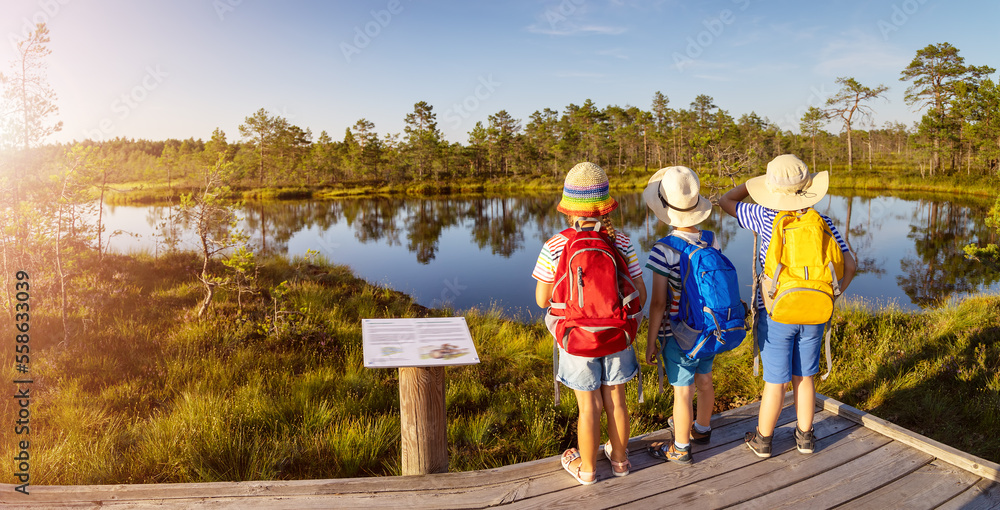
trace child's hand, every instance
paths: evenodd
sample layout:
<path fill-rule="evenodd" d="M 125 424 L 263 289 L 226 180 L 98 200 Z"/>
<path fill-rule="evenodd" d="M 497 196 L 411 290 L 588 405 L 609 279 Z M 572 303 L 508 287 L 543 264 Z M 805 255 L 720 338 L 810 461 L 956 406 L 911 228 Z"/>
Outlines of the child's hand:
<path fill-rule="evenodd" d="M 656 340 L 652 340 L 647 342 L 646 351 L 645 362 L 650 365 L 658 365 L 657 352 L 658 348 Z"/>

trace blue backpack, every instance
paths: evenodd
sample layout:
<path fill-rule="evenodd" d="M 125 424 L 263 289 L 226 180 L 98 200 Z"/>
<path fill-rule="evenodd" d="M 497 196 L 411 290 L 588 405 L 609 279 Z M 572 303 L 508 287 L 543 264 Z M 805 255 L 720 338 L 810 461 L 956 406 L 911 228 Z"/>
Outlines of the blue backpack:
<path fill-rule="evenodd" d="M 746 318 L 749 310 L 740 298 L 737 272 L 730 260 L 716 248 L 712 247 L 714 235 L 711 231 L 702 230 L 698 243 L 690 243 L 677 236 L 667 236 L 656 242 L 682 255 L 679 263 L 682 286 L 679 307 L 678 322 L 669 317 L 673 335 L 682 351 L 691 359 L 706 358 L 735 348 L 740 345 L 746 335 Z"/>

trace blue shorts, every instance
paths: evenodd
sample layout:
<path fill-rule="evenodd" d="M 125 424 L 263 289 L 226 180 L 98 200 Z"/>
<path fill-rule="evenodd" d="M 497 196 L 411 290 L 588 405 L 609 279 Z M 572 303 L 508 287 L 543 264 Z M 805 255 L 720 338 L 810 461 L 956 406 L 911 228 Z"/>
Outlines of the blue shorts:
<path fill-rule="evenodd" d="M 611 386 L 623 384 L 630 380 L 637 375 L 639 367 L 634 348 L 630 347 L 617 353 L 597 358 L 582 357 L 569 354 L 560 347 L 559 354 L 557 380 L 569 388 L 581 391 L 592 391 L 600 389 L 602 385 Z"/>
<path fill-rule="evenodd" d="M 824 336 L 825 324 L 815 325 L 801 325 L 785 324 L 773 321 L 768 315 L 758 323 L 758 345 L 760 349 L 764 381 L 768 383 L 783 384 L 790 382 L 793 376 L 809 377 L 819 372 L 819 359 Z"/>
<path fill-rule="evenodd" d="M 665 340 L 660 336 L 661 350 L 664 361 L 667 378 L 671 386 L 691 386 L 694 382 L 695 374 L 711 374 L 715 356 L 702 359 L 691 359 L 684 355 L 672 334 Z"/>

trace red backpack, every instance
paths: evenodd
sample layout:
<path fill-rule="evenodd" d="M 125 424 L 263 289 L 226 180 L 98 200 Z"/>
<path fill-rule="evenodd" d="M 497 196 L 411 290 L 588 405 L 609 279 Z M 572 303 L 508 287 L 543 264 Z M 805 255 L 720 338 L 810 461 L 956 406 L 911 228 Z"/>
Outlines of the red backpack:
<path fill-rule="evenodd" d="M 585 357 L 600 357 L 627 349 L 636 337 L 642 308 L 638 300 L 639 295 L 628 272 L 628 264 L 608 234 L 600 231 L 600 222 L 593 228 L 583 229 L 578 221 L 574 226 L 559 233 L 568 239 L 558 263 L 550 304 L 550 314 L 555 320 L 553 332 L 560 347 L 570 354 Z"/>

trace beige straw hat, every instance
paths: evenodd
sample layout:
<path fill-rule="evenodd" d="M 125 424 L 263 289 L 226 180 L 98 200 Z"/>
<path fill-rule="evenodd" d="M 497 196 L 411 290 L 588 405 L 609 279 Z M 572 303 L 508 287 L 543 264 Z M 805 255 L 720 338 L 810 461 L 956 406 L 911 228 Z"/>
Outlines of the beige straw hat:
<path fill-rule="evenodd" d="M 697 176 L 691 169 L 681 166 L 673 166 L 660 169 L 650 178 L 646 187 L 643 192 L 643 198 L 646 204 L 660 221 L 676 227 L 687 227 L 696 225 L 707 219 L 711 212 L 712 204 L 709 200 L 699 194 L 700 190 L 700 182 Z"/>
<path fill-rule="evenodd" d="M 816 204 L 826 195 L 829 185 L 829 175 L 826 171 L 810 174 L 805 163 L 791 153 L 776 157 L 768 163 L 765 175 L 752 178 L 745 183 L 751 197 L 761 206 L 780 211 L 793 211 L 810 207 Z"/>

